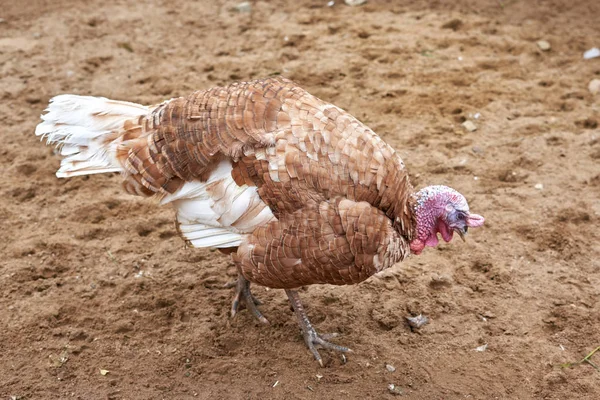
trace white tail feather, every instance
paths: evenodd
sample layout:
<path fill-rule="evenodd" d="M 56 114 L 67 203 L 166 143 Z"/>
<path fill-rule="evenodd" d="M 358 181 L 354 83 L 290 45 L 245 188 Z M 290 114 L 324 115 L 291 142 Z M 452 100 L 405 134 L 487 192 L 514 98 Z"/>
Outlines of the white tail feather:
<path fill-rule="evenodd" d="M 69 95 L 60 95 L 53 98 L 46 110 L 47 114 L 41 116 L 43 122 L 36 127 L 35 135 L 48 139 L 47 144 L 56 144 L 63 158 L 60 169 L 55 173 L 59 177 L 68 177 L 99 173 L 122 171 L 122 167 L 114 156 L 116 152 L 116 143 L 107 142 L 105 136 L 122 129 L 125 121 L 144 115 L 150 111 L 148 107 L 133 103 L 111 100 L 100 97 Z"/>

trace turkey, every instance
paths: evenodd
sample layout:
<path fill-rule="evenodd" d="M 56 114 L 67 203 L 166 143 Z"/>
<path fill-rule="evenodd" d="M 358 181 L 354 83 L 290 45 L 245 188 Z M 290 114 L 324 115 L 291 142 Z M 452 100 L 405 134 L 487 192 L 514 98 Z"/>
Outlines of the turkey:
<path fill-rule="evenodd" d="M 319 334 L 311 324 L 296 290 L 303 285 L 322 284 L 345 285 L 358 283 L 406 258 L 410 254 L 420 254 L 426 246 L 437 246 L 439 234 L 448 243 L 456 232 L 463 240 L 469 228 L 481 226 L 485 218 L 470 212 L 467 201 L 460 193 L 446 186 L 429 186 L 415 193 L 400 156 L 374 132 L 345 111 L 315 97 L 287 78 L 273 77 L 204 90 L 154 106 L 146 106 L 98 97 L 59 95 L 52 99 L 34 133 L 58 147 L 62 160 L 56 175 L 62 178 L 108 172 L 122 173 L 124 190 L 133 195 L 159 198 L 161 204 L 171 204 L 175 210 L 178 233 L 191 247 L 216 248 L 229 255 L 238 272 L 231 312 L 232 317 L 244 306 L 263 323 L 269 323 L 259 309 L 250 288 L 251 283 L 286 291 L 308 347 L 317 361 L 323 365 L 317 347 L 346 352 L 350 349 L 327 341 L 334 335 Z"/>

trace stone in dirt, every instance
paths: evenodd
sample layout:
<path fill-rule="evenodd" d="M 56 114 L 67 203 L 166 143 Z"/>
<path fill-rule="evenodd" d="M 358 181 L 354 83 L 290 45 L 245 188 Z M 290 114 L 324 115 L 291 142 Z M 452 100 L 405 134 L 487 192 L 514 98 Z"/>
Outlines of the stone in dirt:
<path fill-rule="evenodd" d="M 250 2 L 242 2 L 238 4 L 235 7 L 236 10 L 241 13 L 249 13 L 252 11 L 252 7 Z"/>
<path fill-rule="evenodd" d="M 589 82 L 588 87 L 589 92 L 595 95 L 599 93 L 600 93 L 600 79 L 593 79 Z"/>
<path fill-rule="evenodd" d="M 357 6 L 365 4 L 368 1 L 366 0 L 344 0 L 345 4 L 349 5 L 350 6 Z"/>
<path fill-rule="evenodd" d="M 544 40 L 541 40 L 536 43 L 539 48 L 543 51 L 549 51 L 551 48 L 551 46 L 549 42 Z"/>
<path fill-rule="evenodd" d="M 469 121 L 464 121 L 462 125 L 467 131 L 472 132 L 477 130 L 477 127 L 473 122 Z"/>

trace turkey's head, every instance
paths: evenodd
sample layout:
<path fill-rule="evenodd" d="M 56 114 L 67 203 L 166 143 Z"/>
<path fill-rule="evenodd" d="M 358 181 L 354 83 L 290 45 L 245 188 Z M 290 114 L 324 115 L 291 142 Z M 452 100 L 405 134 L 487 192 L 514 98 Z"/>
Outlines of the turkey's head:
<path fill-rule="evenodd" d="M 437 234 L 439 233 L 444 241 L 449 242 L 455 232 L 464 240 L 469 227 L 478 227 L 483 225 L 485 219 L 477 214 L 470 213 L 467 200 L 459 193 L 450 187 L 438 185 L 424 188 L 415 194 L 415 203 L 414 210 L 416 218 L 416 238 L 412 240 L 410 244 L 411 252 L 418 255 L 427 246 L 435 247 L 439 242 Z"/>

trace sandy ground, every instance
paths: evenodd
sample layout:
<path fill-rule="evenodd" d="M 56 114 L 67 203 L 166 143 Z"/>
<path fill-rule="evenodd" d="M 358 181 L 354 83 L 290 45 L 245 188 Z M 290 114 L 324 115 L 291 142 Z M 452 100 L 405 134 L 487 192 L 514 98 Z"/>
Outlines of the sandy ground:
<path fill-rule="evenodd" d="M 326 6 L 327 1 L 253 1 L 251 13 L 239 13 L 232 1 L 33 0 L 21 3 L 2 0 L 0 30 L 0 243 L 0 399 L 239 399 L 388 398 L 388 384 L 396 384 L 406 399 L 600 399 L 600 372 L 589 363 L 565 368 L 560 364 L 578 361 L 600 344 L 600 259 L 598 225 L 600 217 L 600 99 L 587 92 L 588 81 L 600 77 L 600 59 L 582 60 L 582 52 L 600 44 L 599 1 L 372 1 L 362 7 Z M 447 184 L 465 193 L 474 211 L 487 217 L 486 227 L 472 233 L 467 243 L 456 242 L 431 249 L 358 286 L 311 286 L 301 293 L 311 318 L 321 332 L 341 332 L 339 342 L 355 349 L 344 365 L 337 355 L 325 351 L 327 366 L 321 370 L 306 349 L 283 291 L 255 288 L 272 326 L 261 326 L 244 311 L 232 321 L 227 317 L 232 291 L 221 288 L 234 273 L 227 258 L 215 252 L 186 248 L 174 232 L 173 210 L 121 193 L 118 174 L 59 180 L 54 175 L 59 159 L 32 135 L 49 97 L 61 93 L 91 94 L 150 104 L 206 87 L 274 74 L 286 75 L 320 97 L 352 112 L 400 151 L 416 185 Z M 432 323 L 413 333 L 403 317 L 423 312 Z M 478 130 L 469 133 L 461 125 L 466 120 L 474 122 Z M 553 46 L 542 52 L 535 42 L 544 39 Z M 600 366 L 600 353 L 590 359 Z"/>

